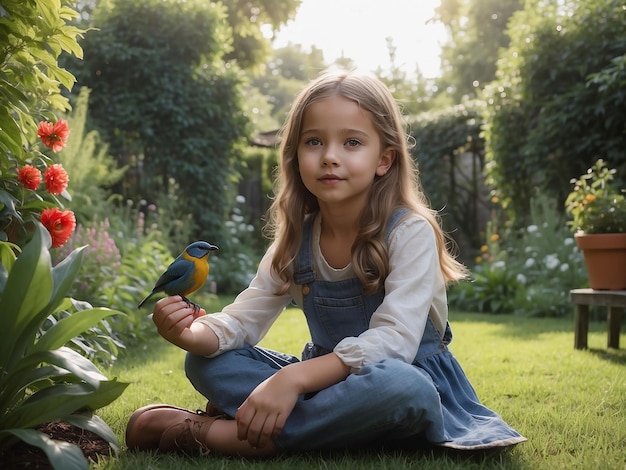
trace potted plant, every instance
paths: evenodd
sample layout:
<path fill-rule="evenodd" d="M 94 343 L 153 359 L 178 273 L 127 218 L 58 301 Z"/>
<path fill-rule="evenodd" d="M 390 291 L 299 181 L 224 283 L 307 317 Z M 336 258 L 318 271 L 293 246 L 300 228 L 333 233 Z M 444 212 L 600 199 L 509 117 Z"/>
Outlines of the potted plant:
<path fill-rule="evenodd" d="M 617 170 L 607 168 L 606 162 L 600 158 L 585 174 L 571 180 L 573 187 L 565 202 L 566 211 L 573 218 L 568 223 L 574 233 L 578 247 L 583 251 L 588 272 L 590 285 L 593 289 L 619 290 L 626 289 L 626 191 L 615 183 L 614 176 Z"/>

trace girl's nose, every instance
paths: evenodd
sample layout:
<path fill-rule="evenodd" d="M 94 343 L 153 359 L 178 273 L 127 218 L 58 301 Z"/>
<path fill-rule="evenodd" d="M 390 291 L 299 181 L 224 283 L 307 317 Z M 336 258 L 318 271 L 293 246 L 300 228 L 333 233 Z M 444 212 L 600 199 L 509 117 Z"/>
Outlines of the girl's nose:
<path fill-rule="evenodd" d="M 322 161 L 321 159 L 322 166 L 337 166 L 339 163 L 336 152 L 330 145 L 324 152 L 322 156 Z"/>

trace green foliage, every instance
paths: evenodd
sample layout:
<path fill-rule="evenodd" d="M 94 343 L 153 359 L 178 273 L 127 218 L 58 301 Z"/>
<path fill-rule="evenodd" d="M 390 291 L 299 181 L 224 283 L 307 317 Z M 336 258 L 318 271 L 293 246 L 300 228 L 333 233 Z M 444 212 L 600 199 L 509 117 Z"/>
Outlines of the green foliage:
<path fill-rule="evenodd" d="M 210 278 L 215 284 L 214 291 L 224 294 L 237 293 L 246 288 L 256 273 L 257 265 L 262 253 L 258 247 L 256 236 L 261 231 L 246 221 L 249 219 L 244 214 L 246 198 L 238 194 L 235 199 L 236 203 L 231 212 L 230 219 L 225 222 L 226 236 L 218 245 L 220 249 L 210 260 L 211 265 Z"/>
<path fill-rule="evenodd" d="M 73 444 L 56 442 L 33 428 L 38 425 L 52 421 L 67 421 L 79 427 L 96 433 L 112 444 L 114 451 L 119 448 L 116 437 L 104 421 L 94 415 L 94 411 L 114 401 L 124 390 L 128 384 L 108 379 L 87 359 L 65 345 L 71 340 L 103 319 L 119 312 L 104 308 L 80 310 L 55 322 L 47 329 L 42 328 L 47 319 L 68 307 L 69 301 L 66 297 L 78 272 L 83 255 L 83 249 L 76 249 L 70 256 L 53 268 L 50 259 L 50 238 L 44 227 L 38 224 L 33 238 L 11 265 L 9 272 L 4 264 L 0 268 L 0 330 L 7 333 L 0 345 L 0 452 L 6 452 L 19 440 L 44 449 L 54 469 L 87 469 L 88 464 L 80 449 Z M 7 256 L 8 244 L 1 242 L 3 257 Z"/>
<path fill-rule="evenodd" d="M 73 2 L 66 0 L 45 0 L 37 1 L 3 0 L 0 11 L 0 94 L 2 105 L 0 109 L 0 150 L 2 154 L 2 165 L 3 171 L 8 157 L 21 161 L 26 157 L 28 146 L 36 134 L 37 122 L 43 118 L 51 118 L 50 109 L 63 110 L 69 109 L 68 100 L 61 95 L 61 85 L 70 91 L 75 81 L 72 74 L 57 65 L 57 59 L 63 51 L 82 58 L 82 51 L 76 39 L 85 32 L 65 23 L 75 17 L 76 13 L 70 6 Z"/>
<path fill-rule="evenodd" d="M 197 228 L 196 235 L 207 234 L 218 239 L 226 205 L 224 187 L 229 178 L 233 163 L 239 156 L 247 130 L 247 121 L 242 111 L 241 72 L 234 66 L 224 67 L 223 56 L 230 32 L 224 21 L 224 11 L 219 4 L 196 0 L 185 2 L 164 2 L 160 0 L 135 0 L 103 2 L 94 12 L 94 20 L 100 31 L 89 33 L 82 43 L 85 53 L 85 61 L 71 66 L 81 84 L 90 87 L 90 118 L 122 165 L 132 163 L 123 184 L 125 198 L 156 202 L 158 194 L 167 193 L 172 180 L 179 188 L 180 201 L 175 210 L 181 214 L 192 214 Z"/>
<path fill-rule="evenodd" d="M 574 232 L 581 230 L 586 234 L 599 233 L 626 233 L 626 199 L 624 195 L 626 190 L 620 190 L 613 182 L 615 170 L 607 168 L 603 160 L 599 159 L 586 173 L 571 181 L 573 189 L 565 201 L 566 210 L 574 219 L 567 222 Z"/>
<path fill-rule="evenodd" d="M 83 31 L 65 23 L 76 16 L 70 1 L 48 0 L 33 1 L 7 0 L 0 5 L 0 239 L 5 240 L 10 238 L 23 246 L 32 231 L 24 226 L 39 218 L 42 211 L 47 208 L 63 207 L 62 199 L 70 199 L 69 193 L 63 191 L 60 197 L 47 191 L 39 191 L 24 188 L 18 181 L 18 171 L 27 164 L 35 167 L 38 173 L 54 162 L 52 158 L 40 151 L 37 136 L 37 125 L 39 121 L 56 121 L 52 112 L 69 110 L 68 100 L 61 95 L 61 86 L 70 91 L 74 83 L 74 76 L 58 65 L 57 60 L 63 51 L 81 58 L 82 51 L 76 40 Z"/>
<path fill-rule="evenodd" d="M 117 161 L 108 153 L 109 145 L 103 142 L 98 132 L 93 130 L 89 131 L 86 128 L 90 90 L 83 86 L 73 104 L 73 110 L 66 118 L 71 130 L 71 136 L 66 146 L 59 154 L 64 166 L 71 178 L 71 188 L 70 193 L 74 202 L 75 212 L 78 220 L 87 223 L 93 219 L 97 213 L 106 213 L 106 207 L 102 207 L 107 197 L 108 189 L 122 178 L 127 168 L 117 168 Z"/>
<path fill-rule="evenodd" d="M 623 86 L 626 81 L 626 18 L 621 0 L 578 0 L 564 3 L 556 2 L 528 1 L 525 9 L 513 15 L 508 31 L 511 37 L 510 47 L 504 52 L 499 63 L 498 80 L 487 87 L 485 94 L 488 103 L 485 130 L 488 183 L 495 188 L 510 216 L 523 225 L 529 212 L 529 202 L 537 187 L 558 201 L 563 201 L 570 190 L 568 176 L 580 174 L 599 157 L 611 162 L 621 173 L 626 173 L 626 136 L 622 119 L 626 113 L 626 93 Z"/>
<path fill-rule="evenodd" d="M 152 322 L 148 317 L 150 309 L 138 310 L 137 305 L 141 299 L 150 292 L 159 276 L 173 260 L 167 247 L 154 238 L 148 238 L 143 240 L 132 249 L 126 251 L 114 283 L 102 289 L 103 297 L 107 303 L 125 313 L 126 317 L 121 317 L 112 323 L 118 339 L 128 347 L 155 335 L 156 331 Z"/>
<path fill-rule="evenodd" d="M 461 102 L 464 97 L 474 98 L 479 97 L 482 89 L 496 77 L 496 68 L 499 50 L 508 46 L 509 37 L 506 31 L 508 22 L 514 12 L 522 8 L 523 0 L 477 0 L 449 1 L 441 2 L 438 12 L 438 17 L 447 28 L 450 39 L 442 48 L 442 73 L 440 88 L 444 94 L 450 94 L 455 103 Z"/>
<path fill-rule="evenodd" d="M 463 239 L 472 248 L 480 245 L 479 233 L 484 225 L 481 214 L 484 210 L 485 200 L 483 175 L 484 159 L 484 144 L 480 134 L 484 104 L 479 101 L 468 101 L 463 104 L 437 112 L 423 113 L 410 120 L 411 135 L 415 140 L 414 157 L 418 163 L 423 187 L 432 207 L 444 210 L 445 214 L 443 220 L 445 229 L 453 234 L 459 244 Z"/>
<path fill-rule="evenodd" d="M 492 313 L 513 313 L 531 316 L 563 316 L 572 311 L 569 299 L 569 289 L 583 287 L 588 282 L 583 258 L 565 224 L 564 216 L 557 210 L 554 203 L 545 196 L 531 200 L 531 224 L 519 230 L 501 222 L 503 214 L 496 212 L 488 225 L 485 243 L 476 259 L 471 281 L 463 281 L 451 287 L 449 297 L 450 305 L 456 308 Z"/>

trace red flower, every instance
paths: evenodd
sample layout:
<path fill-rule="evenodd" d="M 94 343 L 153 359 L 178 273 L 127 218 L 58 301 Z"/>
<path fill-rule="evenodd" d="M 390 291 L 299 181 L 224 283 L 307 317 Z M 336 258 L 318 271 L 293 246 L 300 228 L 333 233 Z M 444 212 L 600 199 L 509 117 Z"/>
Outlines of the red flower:
<path fill-rule="evenodd" d="M 61 164 L 55 164 L 50 166 L 45 170 L 44 175 L 44 179 L 47 191 L 52 194 L 58 195 L 62 193 L 67 187 L 69 180 L 68 174 L 62 166 Z"/>
<path fill-rule="evenodd" d="M 53 123 L 45 121 L 40 122 L 38 128 L 38 135 L 43 143 L 53 151 L 58 152 L 64 148 L 70 131 L 68 124 L 65 120 L 61 119 L 54 124 Z"/>
<path fill-rule="evenodd" d="M 18 180 L 23 187 L 30 190 L 36 190 L 39 186 L 41 182 L 42 178 L 40 170 L 30 165 L 26 165 L 18 170 Z"/>
<path fill-rule="evenodd" d="M 69 210 L 60 211 L 57 207 L 44 209 L 41 214 L 41 222 L 47 229 L 51 236 L 53 248 L 57 248 L 65 244 L 74 232 L 76 225 L 76 220 L 73 212 Z"/>

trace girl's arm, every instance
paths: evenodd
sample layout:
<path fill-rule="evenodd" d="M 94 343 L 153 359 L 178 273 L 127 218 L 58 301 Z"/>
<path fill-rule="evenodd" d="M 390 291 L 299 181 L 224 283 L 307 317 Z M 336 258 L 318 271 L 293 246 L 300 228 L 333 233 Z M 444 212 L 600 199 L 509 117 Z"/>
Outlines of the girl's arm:
<path fill-rule="evenodd" d="M 238 436 L 240 440 L 247 440 L 250 445 L 254 447 L 262 448 L 269 444 L 281 431 L 286 421 L 297 401 L 299 395 L 322 390 L 343 380 L 349 375 L 350 369 L 335 353 L 288 365 L 264 381 L 251 393 L 238 410 L 236 417 L 238 428 Z"/>

